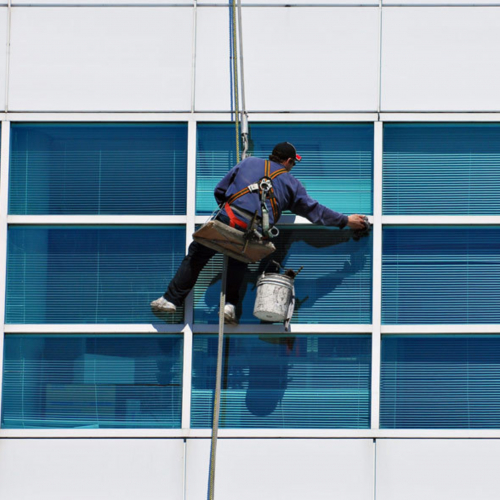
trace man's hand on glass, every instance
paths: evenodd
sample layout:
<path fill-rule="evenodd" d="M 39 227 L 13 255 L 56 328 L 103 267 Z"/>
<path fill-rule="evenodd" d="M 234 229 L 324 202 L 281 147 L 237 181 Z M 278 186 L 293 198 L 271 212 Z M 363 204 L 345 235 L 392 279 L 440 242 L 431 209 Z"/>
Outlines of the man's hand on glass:
<path fill-rule="evenodd" d="M 368 224 L 368 220 L 366 216 L 358 214 L 355 214 L 348 216 L 348 222 L 347 224 L 351 229 L 356 230 L 361 230 L 366 228 Z"/>

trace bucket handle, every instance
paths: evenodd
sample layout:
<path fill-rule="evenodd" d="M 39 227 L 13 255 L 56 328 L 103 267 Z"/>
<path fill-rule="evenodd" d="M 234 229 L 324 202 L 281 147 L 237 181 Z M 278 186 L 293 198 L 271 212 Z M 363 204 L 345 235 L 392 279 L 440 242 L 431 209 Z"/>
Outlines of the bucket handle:
<path fill-rule="evenodd" d="M 292 279 L 292 280 L 302 271 L 303 267 L 302 265 L 296 272 L 291 269 L 286 269 L 282 267 L 280 263 L 274 260 L 270 260 L 267 264 L 262 274 L 265 274 L 270 264 L 271 263 L 272 263 L 278 267 L 279 271 L 283 271 L 283 274 Z"/>

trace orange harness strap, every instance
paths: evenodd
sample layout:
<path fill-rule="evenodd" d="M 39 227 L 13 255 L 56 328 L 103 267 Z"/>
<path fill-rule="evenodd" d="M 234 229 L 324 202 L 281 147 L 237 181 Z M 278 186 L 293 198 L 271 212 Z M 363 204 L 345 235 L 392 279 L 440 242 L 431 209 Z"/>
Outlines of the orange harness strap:
<path fill-rule="evenodd" d="M 245 195 L 250 192 L 250 188 L 247 186 L 231 196 L 227 201 L 225 207 L 227 213 L 230 218 L 231 223 L 231 227 L 235 227 L 232 221 L 234 220 L 236 224 L 240 225 L 241 228 L 243 223 L 245 225 L 244 229 L 248 225 L 242 221 L 238 219 L 234 215 L 234 213 L 230 207 L 230 204 L 240 197 Z M 282 174 L 288 171 L 284 168 L 280 169 L 271 174 L 271 163 L 269 160 L 265 160 L 264 178 L 273 179 Z M 272 188 L 269 193 L 269 198 L 273 212 L 274 221 L 276 221 L 279 215 L 278 210 L 276 199 Z"/>
<path fill-rule="evenodd" d="M 247 223 L 236 217 L 234 213 L 229 204 L 226 204 L 224 208 L 225 208 L 226 212 L 229 217 L 230 221 L 230 227 L 234 228 L 237 226 L 241 227 L 243 229 L 247 229 L 248 225 Z"/>

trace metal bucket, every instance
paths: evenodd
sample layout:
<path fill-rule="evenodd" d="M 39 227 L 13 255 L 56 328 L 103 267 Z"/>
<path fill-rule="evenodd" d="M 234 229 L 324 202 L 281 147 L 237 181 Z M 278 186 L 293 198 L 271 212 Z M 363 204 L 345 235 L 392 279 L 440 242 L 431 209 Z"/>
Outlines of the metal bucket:
<path fill-rule="evenodd" d="M 293 297 L 293 285 L 294 279 L 285 275 L 273 273 L 262 274 L 257 281 L 257 294 L 253 313 L 255 317 L 264 321 L 273 322 L 283 322 L 287 319 L 289 311 L 289 307 Z"/>

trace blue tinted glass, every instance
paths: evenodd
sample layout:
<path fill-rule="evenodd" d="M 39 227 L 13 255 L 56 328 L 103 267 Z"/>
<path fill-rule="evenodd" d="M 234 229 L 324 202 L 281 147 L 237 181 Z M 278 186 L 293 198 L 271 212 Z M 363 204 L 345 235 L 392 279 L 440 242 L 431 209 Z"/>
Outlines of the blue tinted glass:
<path fill-rule="evenodd" d="M 500 124 L 386 124 L 384 128 L 383 193 L 384 214 L 392 215 L 407 214 L 423 215 L 441 214 L 454 215 L 483 214 L 487 215 L 500 214 Z"/>
<path fill-rule="evenodd" d="M 475 335 L 447 337 L 431 336 L 385 336 L 382 341 L 381 389 L 381 428 L 463 428 L 467 429 L 500 428 L 500 336 L 494 335 L 488 337 Z"/>
<path fill-rule="evenodd" d="M 395 226 L 383 228 L 382 309 L 383 324 L 477 324 L 500 323 L 500 227 L 467 227 L 463 226 L 445 227 L 399 227 Z"/>
<path fill-rule="evenodd" d="M 331 336 L 303 335 L 295 337 L 273 337 L 267 334 L 260 336 L 228 336 L 225 340 L 220 416 L 220 426 L 230 428 L 370 428 L 370 414 L 371 340 L 369 336 Z M 193 367 L 191 419 L 193 427 L 211 427 L 217 351 L 217 337 L 213 335 L 195 335 L 193 345 Z"/>
<path fill-rule="evenodd" d="M 317 324 L 322 323 L 341 323 L 371 324 L 372 271 L 372 240 L 371 236 L 354 241 L 350 230 L 342 230 L 313 226 L 286 226 L 281 228 L 280 236 L 273 241 L 278 249 L 270 258 L 249 266 L 240 294 L 240 302 L 237 306 L 237 312 L 242 323 L 260 323 L 252 314 L 256 295 L 255 283 L 265 269 L 273 271 L 273 267 L 266 268 L 271 260 L 279 261 L 284 268 L 289 268 L 297 271 L 302 265 L 304 268 L 295 280 L 296 304 L 292 322 Z M 202 272 L 195 288 L 195 322 L 218 324 L 218 311 L 222 265 L 222 257 L 219 255 L 212 259 Z"/>
<path fill-rule="evenodd" d="M 11 135 L 9 214 L 156 214 L 185 215 L 186 209 L 187 124 L 12 124 Z"/>
<path fill-rule="evenodd" d="M 6 335 L 4 346 L 2 428 L 179 428 L 181 424 L 182 336 L 142 336 L 138 337 L 82 335 L 66 336 Z"/>
<path fill-rule="evenodd" d="M 304 160 L 293 168 L 293 175 L 301 181 L 311 197 L 332 209 L 344 213 L 372 213 L 373 145 L 373 124 L 275 124 L 253 123 L 250 127 L 250 148 L 249 155 L 267 159 L 273 148 L 278 142 L 287 141 L 293 143 Z M 202 124 L 198 128 L 197 173 L 197 202 L 196 209 L 198 214 L 210 214 L 216 207 L 213 192 L 216 185 L 229 169 L 237 163 L 235 151 L 235 130 L 233 124 Z"/>
<path fill-rule="evenodd" d="M 157 321 L 181 322 L 183 312 L 181 307 L 175 315 L 161 315 L 158 319 L 152 314 L 149 303 L 163 293 L 184 255 L 185 245 L 185 229 L 181 227 L 122 227 L 96 227 L 88 226 L 72 227 L 50 226 L 10 226 L 8 232 L 8 243 L 6 323 L 151 323 Z"/>

